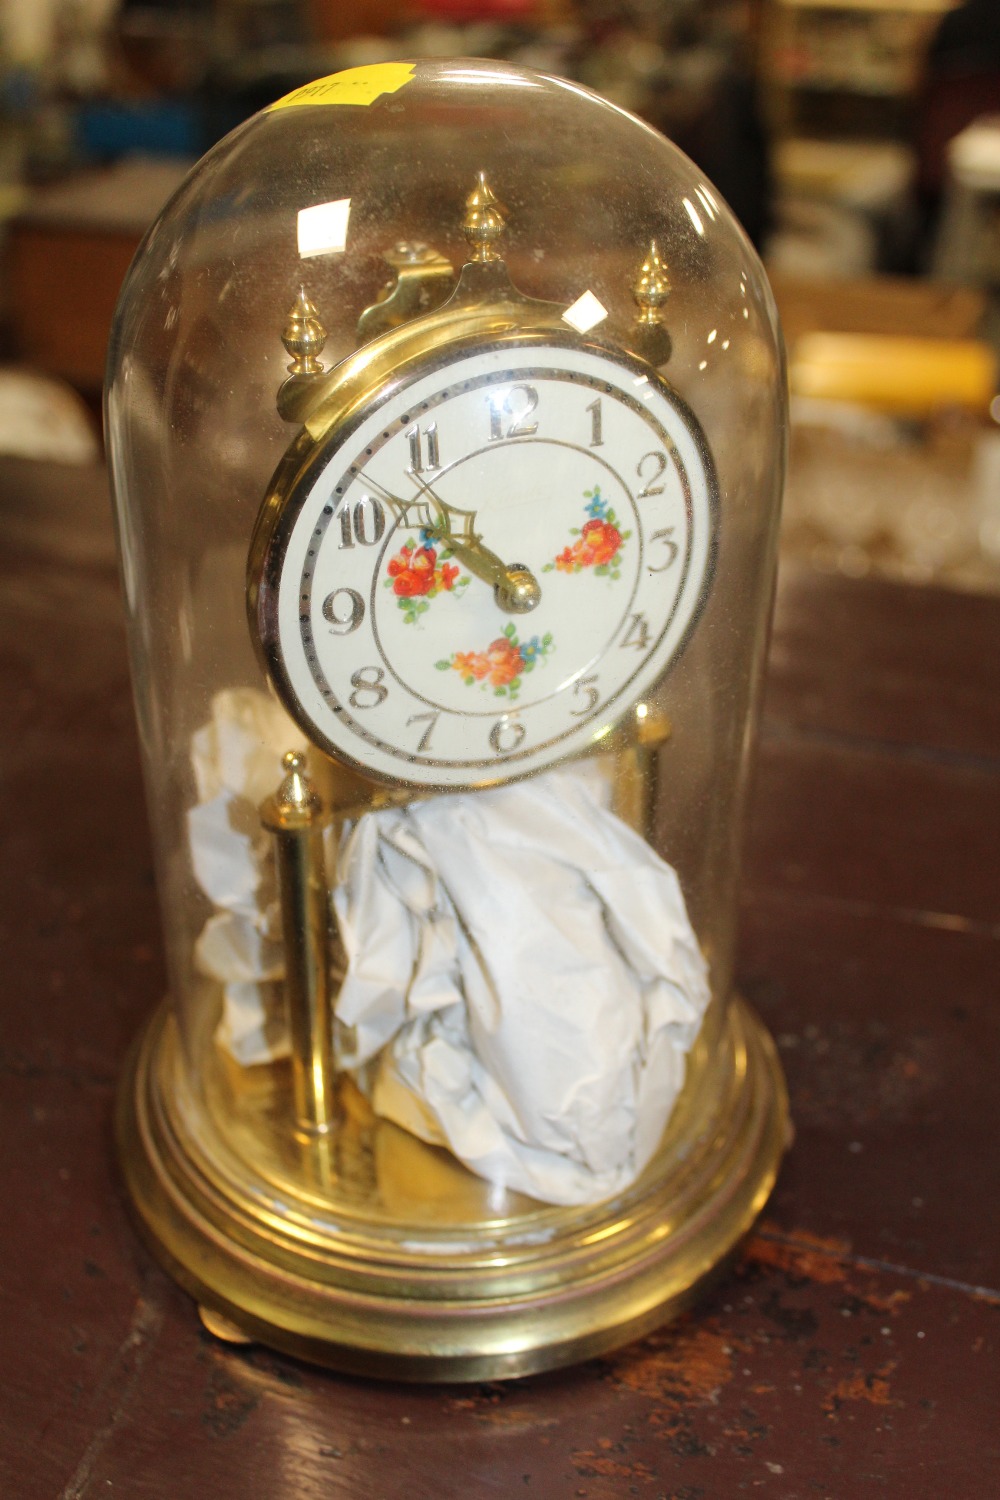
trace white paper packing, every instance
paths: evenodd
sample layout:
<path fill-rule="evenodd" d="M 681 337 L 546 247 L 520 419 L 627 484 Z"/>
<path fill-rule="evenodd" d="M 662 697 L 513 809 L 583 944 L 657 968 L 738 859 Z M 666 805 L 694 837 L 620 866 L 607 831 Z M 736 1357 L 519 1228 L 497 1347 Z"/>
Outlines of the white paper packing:
<path fill-rule="evenodd" d="M 607 1197 L 631 1184 L 656 1149 L 683 1081 L 685 1062 L 709 998 L 708 975 L 674 871 L 608 808 L 608 784 L 598 762 L 590 761 L 486 792 L 449 794 L 365 815 L 345 830 L 338 853 L 334 907 L 349 964 L 336 1009 L 356 1049 L 341 1062 L 362 1072 L 376 1111 L 431 1143 L 445 1145 L 473 1171 L 495 1183 L 553 1204 L 581 1204 Z M 246 1065 L 278 1055 L 269 1000 L 282 971 L 267 837 L 260 833 L 255 807 L 276 786 L 281 753 L 302 743 L 285 715 L 261 695 L 247 691 L 218 695 L 211 724 L 195 736 L 196 779 L 204 802 L 190 816 L 192 855 L 198 882 L 219 909 L 198 940 L 198 963 L 225 988 L 222 1041 Z"/>
<path fill-rule="evenodd" d="M 280 1009 L 280 983 L 284 974 L 271 836 L 261 826 L 258 807 L 280 782 L 281 757 L 286 750 L 303 748 L 303 737 L 280 707 L 260 692 L 244 689 L 221 692 L 213 700 L 211 721 L 198 730 L 192 738 L 192 763 L 199 802 L 188 812 L 188 833 L 195 879 L 217 909 L 200 934 L 195 951 L 196 967 L 222 985 L 224 1007 L 219 1039 L 242 1065 L 270 1061 L 289 1050 Z"/>

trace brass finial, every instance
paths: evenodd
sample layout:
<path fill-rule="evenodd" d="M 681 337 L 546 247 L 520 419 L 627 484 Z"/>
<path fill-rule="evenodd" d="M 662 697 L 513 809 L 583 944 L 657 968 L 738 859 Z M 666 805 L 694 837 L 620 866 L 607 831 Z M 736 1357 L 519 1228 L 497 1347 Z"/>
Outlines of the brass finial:
<path fill-rule="evenodd" d="M 280 810 L 285 813 L 309 814 L 315 812 L 319 805 L 319 799 L 307 775 L 307 762 L 305 752 L 289 750 L 282 757 L 282 765 L 286 774 L 279 787 L 275 799 Z"/>
<path fill-rule="evenodd" d="M 632 290 L 633 297 L 640 310 L 638 323 L 648 325 L 658 325 L 662 323 L 662 308 L 671 293 L 671 285 L 666 267 L 660 257 L 657 245 L 654 239 Z"/>
<path fill-rule="evenodd" d="M 466 200 L 466 214 L 463 224 L 463 231 L 472 251 L 472 259 L 476 262 L 497 261 L 501 259 L 496 247 L 504 234 L 506 222 L 505 211 L 490 188 L 484 172 L 479 172 L 476 187 Z"/>
<path fill-rule="evenodd" d="M 286 350 L 292 357 L 288 369 L 291 375 L 313 375 L 321 373 L 324 367 L 318 356 L 326 343 L 327 333 L 320 320 L 316 309 L 306 294 L 304 288 L 300 288 L 299 293 L 288 316 L 288 321 L 282 335 L 282 341 Z"/>

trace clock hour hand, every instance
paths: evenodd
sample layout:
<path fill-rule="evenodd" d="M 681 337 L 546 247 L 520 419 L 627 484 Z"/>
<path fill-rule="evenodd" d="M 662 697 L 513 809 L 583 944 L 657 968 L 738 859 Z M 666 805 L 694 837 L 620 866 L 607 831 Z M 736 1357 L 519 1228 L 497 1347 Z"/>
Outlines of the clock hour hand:
<path fill-rule="evenodd" d="M 497 554 L 483 544 L 480 538 L 474 533 L 465 538 L 456 537 L 448 524 L 440 522 L 431 528 L 436 539 L 440 541 L 476 576 L 493 585 L 496 602 L 505 612 L 515 614 L 528 613 L 540 603 L 541 591 L 536 578 L 527 568 L 515 563 L 508 566 Z"/>
<path fill-rule="evenodd" d="M 493 586 L 495 601 L 501 609 L 510 614 L 529 613 L 540 602 L 541 590 L 536 578 L 526 567 L 516 563 L 509 565 L 483 543 L 480 537 L 472 529 L 475 513 L 463 512 L 469 517 L 468 530 L 461 536 L 456 535 L 451 524 L 454 508 L 441 498 L 426 481 L 415 480 L 418 494 L 409 500 L 393 495 L 369 475 L 362 472 L 358 476 L 368 485 L 404 520 L 413 505 L 425 496 L 437 513 L 437 519 L 427 527 L 435 539 L 449 549 L 471 573 Z"/>

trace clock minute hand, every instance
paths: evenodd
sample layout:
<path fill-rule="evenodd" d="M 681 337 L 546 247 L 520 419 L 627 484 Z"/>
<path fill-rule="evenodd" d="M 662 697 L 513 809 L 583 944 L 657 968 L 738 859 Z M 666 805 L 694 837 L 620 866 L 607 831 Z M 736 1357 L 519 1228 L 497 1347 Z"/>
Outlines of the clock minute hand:
<path fill-rule="evenodd" d="M 389 506 L 398 520 L 407 525 L 411 525 L 410 513 L 412 508 L 420 502 L 422 493 L 426 493 L 427 497 L 442 517 L 446 517 L 450 509 L 445 502 L 435 495 L 425 486 L 420 486 L 420 492 L 409 500 L 392 493 L 365 471 L 357 470 L 356 477 L 375 492 L 379 498 Z M 450 530 L 446 521 L 442 521 L 442 525 L 445 530 Z M 438 530 L 433 524 L 429 529 Z"/>
<path fill-rule="evenodd" d="M 540 601 L 541 590 L 536 578 L 527 568 L 519 564 L 508 565 L 473 532 L 461 537 L 456 536 L 451 527 L 451 517 L 455 510 L 436 493 L 428 483 L 413 479 L 417 486 L 417 495 L 409 501 L 393 495 L 367 473 L 362 472 L 357 476 L 374 489 L 396 514 L 405 519 L 409 508 L 424 495 L 437 510 L 439 519 L 428 528 L 436 540 L 443 544 L 476 576 L 493 586 L 496 604 L 507 613 L 518 614 L 531 612 Z"/>

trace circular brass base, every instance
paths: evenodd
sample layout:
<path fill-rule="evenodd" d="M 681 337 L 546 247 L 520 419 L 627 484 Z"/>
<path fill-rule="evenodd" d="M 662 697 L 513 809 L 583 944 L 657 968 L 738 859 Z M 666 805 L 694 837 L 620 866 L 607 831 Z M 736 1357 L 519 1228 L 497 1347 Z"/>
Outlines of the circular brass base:
<path fill-rule="evenodd" d="M 175 1026 L 165 1010 L 158 1014 L 134 1050 L 119 1098 L 118 1135 L 125 1176 L 145 1234 L 167 1268 L 222 1325 L 288 1353 L 348 1372 L 417 1380 L 480 1380 L 519 1376 L 589 1357 L 641 1334 L 683 1310 L 735 1251 L 771 1192 L 787 1136 L 787 1100 L 773 1043 L 753 1013 L 738 1000 L 689 1058 L 688 1079 L 658 1153 L 628 1192 L 595 1205 L 561 1209 L 503 1193 L 467 1173 L 449 1155 L 353 1108 L 343 1114 L 339 1141 L 299 1143 L 284 1123 L 289 1081 L 281 1068 L 228 1070 L 216 1056 L 200 1097 L 190 1094 Z"/>

